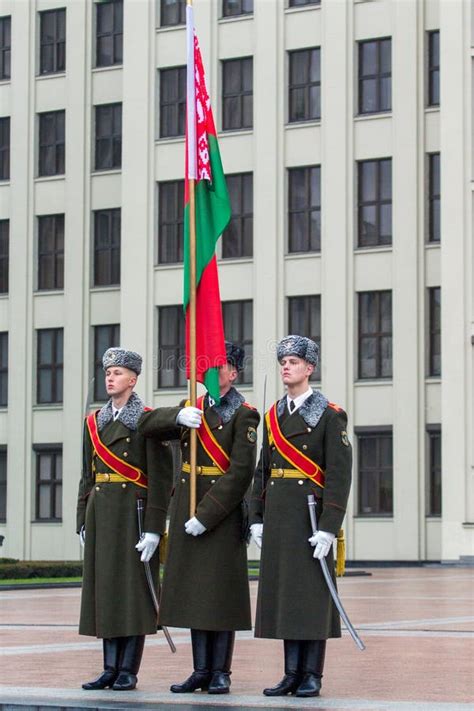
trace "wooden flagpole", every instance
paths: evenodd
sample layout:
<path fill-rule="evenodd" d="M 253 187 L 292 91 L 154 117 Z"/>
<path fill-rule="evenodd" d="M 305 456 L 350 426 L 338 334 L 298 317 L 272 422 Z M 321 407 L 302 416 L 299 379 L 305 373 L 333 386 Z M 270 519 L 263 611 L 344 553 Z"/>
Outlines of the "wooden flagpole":
<path fill-rule="evenodd" d="M 189 344 L 190 366 L 189 395 L 191 406 L 195 407 L 197 399 L 196 356 L 196 233 L 195 210 L 195 178 L 188 179 L 189 195 L 189 248 L 190 268 L 189 272 L 190 280 L 189 319 Z M 197 432 L 193 427 L 190 432 L 190 518 L 194 517 L 196 510 L 196 479 L 197 457 Z M 187 4 L 192 8 L 193 0 L 187 0 Z"/>

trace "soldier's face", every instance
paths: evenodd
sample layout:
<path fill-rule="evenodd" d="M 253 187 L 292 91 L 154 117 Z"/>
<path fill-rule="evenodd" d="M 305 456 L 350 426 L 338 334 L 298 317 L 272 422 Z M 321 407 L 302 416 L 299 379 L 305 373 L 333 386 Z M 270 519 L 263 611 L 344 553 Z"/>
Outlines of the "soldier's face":
<path fill-rule="evenodd" d="M 298 356 L 290 355 L 283 358 L 280 362 L 280 373 L 284 384 L 293 386 L 301 384 L 309 379 L 314 369 L 314 366 Z"/>
<path fill-rule="evenodd" d="M 221 395 L 225 394 L 232 386 L 237 377 L 237 371 L 235 367 L 228 363 L 225 365 L 219 367 L 219 383 L 220 391 Z"/>
<path fill-rule="evenodd" d="M 137 378 L 136 374 L 128 368 L 118 367 L 111 367 L 106 370 L 105 377 L 106 391 L 109 396 L 119 396 L 123 394 L 128 390 L 133 388 L 136 384 Z"/>

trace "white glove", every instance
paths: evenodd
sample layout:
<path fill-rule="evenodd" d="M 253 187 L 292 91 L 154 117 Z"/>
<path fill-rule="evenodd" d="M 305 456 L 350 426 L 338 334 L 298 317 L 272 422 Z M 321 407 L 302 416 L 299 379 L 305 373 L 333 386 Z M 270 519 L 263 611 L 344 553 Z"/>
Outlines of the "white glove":
<path fill-rule="evenodd" d="M 312 557 L 322 560 L 325 556 L 326 557 L 332 546 L 335 538 L 335 534 L 319 530 L 312 536 L 308 540 L 312 546 L 316 546 Z"/>
<path fill-rule="evenodd" d="M 194 536 L 198 536 L 206 531 L 206 527 L 195 517 L 193 517 L 185 523 L 185 529 L 186 533 Z"/>
<path fill-rule="evenodd" d="M 263 524 L 259 523 L 255 523 L 250 526 L 251 538 L 260 550 L 262 546 L 263 532 Z"/>
<path fill-rule="evenodd" d="M 84 548 L 85 544 L 85 526 L 83 525 L 80 530 L 79 535 L 81 547 Z"/>
<path fill-rule="evenodd" d="M 158 546 L 160 541 L 160 534 L 150 533 L 144 533 L 141 538 L 139 542 L 135 545 L 136 550 L 142 553 L 140 560 L 145 563 L 150 561 Z"/>
<path fill-rule="evenodd" d="M 181 409 L 177 416 L 176 420 L 177 424 L 190 428 L 199 428 L 201 424 L 202 416 L 202 411 L 196 407 L 188 406 Z"/>

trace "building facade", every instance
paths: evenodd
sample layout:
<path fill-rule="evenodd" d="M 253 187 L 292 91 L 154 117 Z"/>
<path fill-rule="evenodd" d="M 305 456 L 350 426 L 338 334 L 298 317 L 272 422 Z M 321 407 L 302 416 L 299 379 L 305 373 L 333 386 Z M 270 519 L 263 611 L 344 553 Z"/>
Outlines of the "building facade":
<path fill-rule="evenodd" d="M 354 483 L 345 526 L 350 560 L 457 561 L 473 555 L 474 527 L 473 371 L 474 355 L 472 95 L 474 46 L 474 16 L 469 0 L 194 0 L 194 11 L 233 209 L 233 218 L 218 247 L 226 336 L 245 345 L 248 358 L 241 385 L 247 399 L 261 409 L 266 375 L 266 405 L 282 394 L 274 346 L 288 332 L 303 333 L 321 342 L 322 362 L 314 384 L 348 411 L 354 452 Z M 80 551 L 75 529 L 76 494 L 81 467 L 82 422 L 85 410 L 104 402 L 100 356 L 108 346 L 120 344 L 143 353 L 145 364 L 137 392 L 152 406 L 174 404 L 183 397 L 182 232 L 185 96 L 185 3 L 181 0 L 0 0 L 0 535 L 5 536 L 0 554 L 23 559 L 78 559 Z"/>

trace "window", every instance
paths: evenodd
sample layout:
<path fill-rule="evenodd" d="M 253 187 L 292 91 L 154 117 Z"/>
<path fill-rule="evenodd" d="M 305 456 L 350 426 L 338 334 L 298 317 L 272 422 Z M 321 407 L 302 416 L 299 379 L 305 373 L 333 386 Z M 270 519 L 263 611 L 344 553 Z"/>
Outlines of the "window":
<path fill-rule="evenodd" d="M 9 220 L 0 220 L 0 294 L 7 294 L 9 290 Z"/>
<path fill-rule="evenodd" d="M 222 130 L 250 129 L 253 125 L 253 57 L 222 61 L 222 94 L 223 106 L 222 111 L 223 121 Z"/>
<path fill-rule="evenodd" d="M 160 70 L 160 138 L 184 136 L 185 132 L 186 108 L 186 66 Z"/>
<path fill-rule="evenodd" d="M 312 295 L 308 296 L 288 297 L 288 332 L 291 334 L 296 334 L 307 337 L 313 340 L 321 347 L 321 299 L 320 295 Z M 318 366 L 314 371 L 310 379 L 312 381 L 319 381 L 321 378 L 321 361 Z"/>
<path fill-rule="evenodd" d="M 160 9 L 161 13 L 160 20 L 160 24 L 162 27 L 169 26 L 173 26 L 185 24 L 186 20 L 186 0 L 161 0 Z"/>
<path fill-rule="evenodd" d="M 441 427 L 438 425 L 427 425 L 428 445 L 428 474 L 426 508 L 426 516 L 441 516 L 442 512 L 442 471 L 441 467 L 442 463 L 441 454 L 442 443 L 441 434 Z"/>
<path fill-rule="evenodd" d="M 8 80 L 11 76 L 11 16 L 0 17 L 0 81 Z"/>
<path fill-rule="evenodd" d="M 361 431 L 356 429 L 358 449 L 358 516 L 393 516 L 393 436 L 391 431 L 379 431 L 373 430 Z"/>
<path fill-rule="evenodd" d="M 440 34 L 439 30 L 428 32 L 428 106 L 440 106 Z"/>
<path fill-rule="evenodd" d="M 7 449 L 3 445 L 0 449 L 0 523 L 6 523 L 7 492 Z"/>
<path fill-rule="evenodd" d="M 94 280 L 93 284 L 95 287 L 116 285 L 120 285 L 120 276 L 121 260 L 120 256 L 121 242 L 121 210 L 117 208 L 115 209 L 101 210 L 94 212 Z"/>
<path fill-rule="evenodd" d="M 123 60 L 123 2 L 120 0 L 114 0 L 111 2 L 99 2 L 95 3 L 96 11 L 96 67 L 103 67 L 121 64 Z"/>
<path fill-rule="evenodd" d="M 64 174 L 65 170 L 65 110 L 39 114 L 39 168 L 38 172 L 39 176 L 47 176 Z"/>
<path fill-rule="evenodd" d="M 175 306 L 164 306 L 158 308 L 158 388 L 184 388 L 187 382 L 185 364 L 185 323 L 183 309 L 181 305 Z"/>
<path fill-rule="evenodd" d="M 288 189 L 289 200 L 288 207 L 289 252 L 293 253 L 300 252 L 316 252 L 321 250 L 321 205 L 320 182 L 320 166 L 313 166 L 304 168 L 293 168 L 288 171 L 289 182 Z"/>
<path fill-rule="evenodd" d="M 440 221 L 441 201 L 440 166 L 440 153 L 428 154 L 428 169 L 429 173 L 428 180 L 428 238 L 429 242 L 440 242 L 440 229 L 441 225 Z"/>
<path fill-rule="evenodd" d="M 429 289 L 429 357 L 428 372 L 429 376 L 437 377 L 441 376 L 441 287 L 434 287 Z"/>
<path fill-rule="evenodd" d="M 391 159 L 362 161 L 358 163 L 358 247 L 367 247 L 391 245 L 392 241 L 392 163 Z"/>
<path fill-rule="evenodd" d="M 243 301 L 230 301 L 222 303 L 222 308 L 225 338 L 235 344 L 243 348 L 245 352 L 244 364 L 244 368 L 239 377 L 239 382 L 243 384 L 251 384 L 253 381 L 253 303 L 250 299 Z"/>
<path fill-rule="evenodd" d="M 359 42 L 359 114 L 383 112 L 391 110 L 391 38 L 379 39 Z"/>
<path fill-rule="evenodd" d="M 122 148 L 122 103 L 116 104 L 112 104 L 96 106 L 95 115 L 95 128 L 96 132 L 95 145 L 95 170 L 107 170 L 121 168 Z"/>
<path fill-rule="evenodd" d="M 36 454 L 36 520 L 62 521 L 62 448 L 60 445 L 54 446 L 44 446 L 38 445 L 34 447 Z"/>
<path fill-rule="evenodd" d="M 253 0 L 223 0 L 222 9 L 222 13 L 223 17 L 231 17 L 248 14 L 252 14 L 254 7 L 253 8 L 254 2 Z"/>
<path fill-rule="evenodd" d="M 10 180 L 10 117 L 2 117 L 0 120 L 0 180 Z"/>
<path fill-rule="evenodd" d="M 64 215 L 60 215 L 51 215 L 38 217 L 38 290 L 64 289 Z"/>
<path fill-rule="evenodd" d="M 253 173 L 241 173 L 227 176 L 227 184 L 232 210 L 231 220 L 222 236 L 222 258 L 229 259 L 252 257 L 253 253 Z"/>
<path fill-rule="evenodd" d="M 289 7 L 297 7 L 309 5 L 320 5 L 321 1 L 322 0 L 289 0 Z"/>
<path fill-rule="evenodd" d="M 63 328 L 56 328 L 54 329 L 45 329 L 37 330 L 37 404 L 48 404 L 61 403 L 63 399 Z"/>
<path fill-rule="evenodd" d="M 359 379 L 376 378 L 388 378 L 392 376 L 392 295 L 390 291 L 359 292 Z"/>
<path fill-rule="evenodd" d="M 159 202 L 158 211 L 158 261 L 160 264 L 179 263 L 183 261 L 184 238 L 183 232 L 184 228 L 184 180 L 163 182 L 158 184 L 159 192 L 158 198 Z"/>
<path fill-rule="evenodd" d="M 64 72 L 66 68 L 66 9 L 59 9 L 41 12 L 40 13 L 40 74 L 47 74 L 60 72 Z"/>
<path fill-rule="evenodd" d="M 321 86 L 320 63 L 320 47 L 289 52 L 289 122 L 298 122 L 319 119 L 321 115 Z"/>
<path fill-rule="evenodd" d="M 2 332 L 0 335 L 0 407 L 7 407 L 8 403 L 8 360 L 9 362 L 8 353 L 8 332 Z"/>
<path fill-rule="evenodd" d="M 110 324 L 108 325 L 94 326 L 94 402 L 104 402 L 108 400 L 107 393 L 105 387 L 105 380 L 102 359 L 103 355 L 108 348 L 120 346 L 120 324 Z"/>

